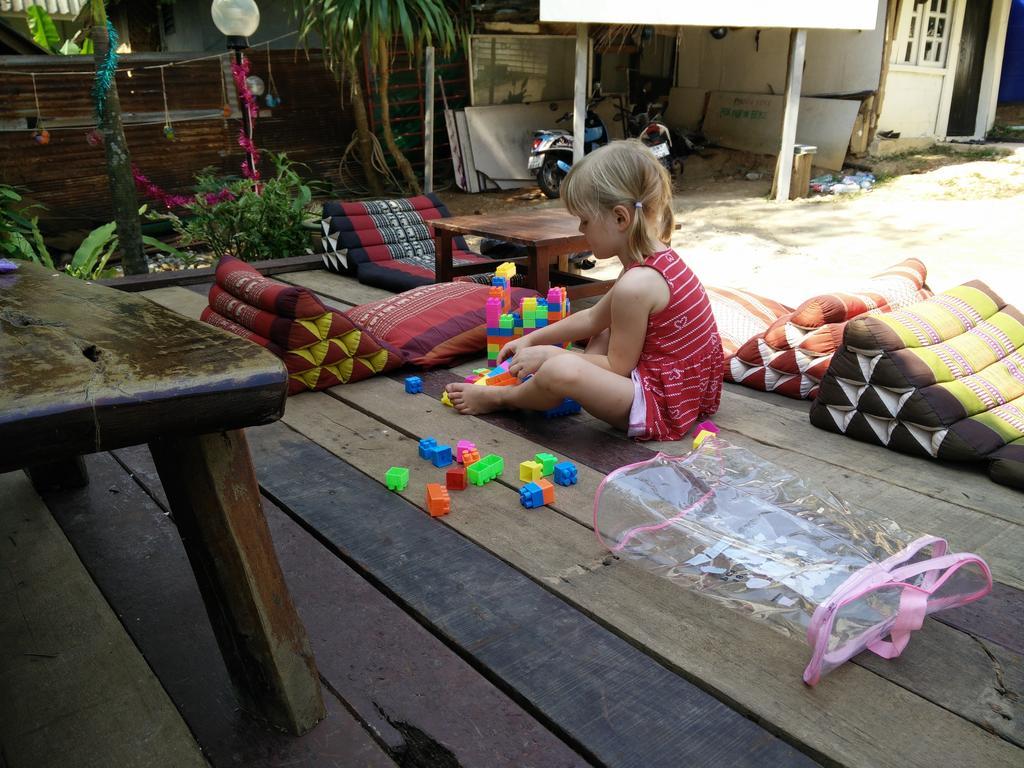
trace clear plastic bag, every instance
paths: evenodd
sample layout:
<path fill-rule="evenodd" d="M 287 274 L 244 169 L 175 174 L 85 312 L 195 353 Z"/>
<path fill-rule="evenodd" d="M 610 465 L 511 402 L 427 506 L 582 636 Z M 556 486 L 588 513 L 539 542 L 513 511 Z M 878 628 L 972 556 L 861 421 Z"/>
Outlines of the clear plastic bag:
<path fill-rule="evenodd" d="M 742 448 L 713 436 L 687 457 L 661 455 L 611 472 L 599 486 L 594 503 L 594 527 L 599 540 L 615 554 L 636 559 L 648 569 L 685 587 L 718 600 L 786 634 L 806 638 L 813 652 L 803 680 L 813 686 L 823 675 L 866 648 L 889 659 L 899 654 L 928 613 L 974 601 L 991 590 L 991 575 L 985 562 L 972 553 L 948 554 L 946 541 L 935 537 L 913 537 L 892 521 L 871 513 L 854 511 L 832 494 Z"/>

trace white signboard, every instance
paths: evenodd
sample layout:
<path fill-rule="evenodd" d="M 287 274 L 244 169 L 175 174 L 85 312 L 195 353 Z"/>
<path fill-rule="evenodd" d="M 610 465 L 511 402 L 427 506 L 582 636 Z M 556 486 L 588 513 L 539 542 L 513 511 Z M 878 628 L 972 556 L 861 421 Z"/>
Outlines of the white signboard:
<path fill-rule="evenodd" d="M 624 3 L 619 0 L 540 0 L 540 20 L 544 22 L 583 22 L 612 24 L 725 27 L 856 29 L 866 30 L 875 28 L 879 0 L 752 0 L 718 0 L 706 3 L 683 0 L 646 0 L 640 3 Z"/>

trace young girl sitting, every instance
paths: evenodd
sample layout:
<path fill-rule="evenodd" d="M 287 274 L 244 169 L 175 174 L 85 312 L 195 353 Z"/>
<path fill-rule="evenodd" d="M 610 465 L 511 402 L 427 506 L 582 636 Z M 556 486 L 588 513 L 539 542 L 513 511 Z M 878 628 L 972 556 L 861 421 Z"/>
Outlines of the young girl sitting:
<path fill-rule="evenodd" d="M 699 416 L 713 414 L 719 406 L 723 374 L 723 357 L 716 324 L 707 295 L 698 278 L 668 244 L 673 226 L 670 177 L 648 148 L 635 140 L 611 142 L 575 164 L 563 183 L 562 196 L 568 211 L 580 218 L 580 229 L 597 259 L 617 257 L 625 268 L 610 291 L 595 305 L 510 342 L 500 351 L 499 362 L 510 358 L 509 370 L 522 381 L 516 386 L 490 387 L 459 383 L 447 385 L 450 400 L 458 413 L 479 414 L 503 408 L 547 410 L 571 396 L 589 413 L 641 440 L 675 440 L 684 437 Z M 553 345 L 584 338 L 591 339 L 583 355 Z"/>

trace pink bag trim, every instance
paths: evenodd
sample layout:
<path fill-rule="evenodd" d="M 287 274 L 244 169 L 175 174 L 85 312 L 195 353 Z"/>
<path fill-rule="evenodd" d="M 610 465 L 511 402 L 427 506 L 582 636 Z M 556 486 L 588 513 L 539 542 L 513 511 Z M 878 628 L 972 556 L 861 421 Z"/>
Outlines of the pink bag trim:
<path fill-rule="evenodd" d="M 925 535 L 880 563 L 866 566 L 853 574 L 817 607 L 808 626 L 807 639 L 813 650 L 812 657 L 804 672 L 804 683 L 813 686 L 819 682 L 824 662 L 834 667 L 847 660 L 864 646 L 881 657 L 889 659 L 899 656 L 909 641 L 911 633 L 921 627 L 927 614 L 944 609 L 968 604 L 988 594 L 992 585 L 991 571 L 983 559 L 972 553 L 947 554 L 948 546 L 944 539 Z M 890 587 L 902 588 L 899 608 L 895 616 L 830 652 L 826 650 L 835 618 L 841 608 L 871 592 Z M 928 600 L 960 568 L 970 564 L 978 565 L 987 582 L 984 587 L 969 595 L 957 595 L 933 601 Z M 932 546 L 932 557 L 913 564 L 897 567 L 928 546 Z M 903 582 L 922 573 L 926 574 L 920 586 Z"/>

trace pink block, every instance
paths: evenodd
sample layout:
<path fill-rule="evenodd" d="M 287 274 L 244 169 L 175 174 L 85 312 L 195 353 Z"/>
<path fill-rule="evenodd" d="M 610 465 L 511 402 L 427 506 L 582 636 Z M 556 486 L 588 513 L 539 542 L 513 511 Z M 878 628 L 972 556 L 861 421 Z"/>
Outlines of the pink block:
<path fill-rule="evenodd" d="M 710 420 L 697 424 L 694 430 L 694 434 L 699 434 L 702 429 L 717 435 L 720 431 L 718 427 Z"/>
<path fill-rule="evenodd" d="M 490 297 L 486 303 L 486 320 L 488 328 L 497 328 L 500 324 L 500 317 L 502 313 L 502 302 L 500 298 Z"/>
<path fill-rule="evenodd" d="M 463 457 L 463 453 L 467 451 L 475 451 L 476 447 L 473 442 L 466 440 L 461 440 L 457 443 L 456 452 L 456 460 L 458 463 L 462 463 Z"/>

